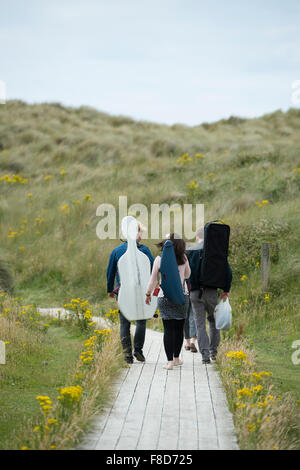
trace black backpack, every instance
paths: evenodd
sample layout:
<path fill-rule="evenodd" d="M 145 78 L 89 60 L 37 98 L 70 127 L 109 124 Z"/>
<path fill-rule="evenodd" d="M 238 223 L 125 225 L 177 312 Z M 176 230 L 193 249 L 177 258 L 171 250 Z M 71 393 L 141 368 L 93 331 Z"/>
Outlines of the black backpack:
<path fill-rule="evenodd" d="M 230 229 L 229 225 L 224 224 L 217 221 L 213 221 L 205 224 L 204 229 L 204 241 L 202 253 L 200 255 L 201 259 L 200 272 L 200 279 L 203 286 L 219 288 L 224 290 L 228 279 L 228 255 L 229 245 Z"/>

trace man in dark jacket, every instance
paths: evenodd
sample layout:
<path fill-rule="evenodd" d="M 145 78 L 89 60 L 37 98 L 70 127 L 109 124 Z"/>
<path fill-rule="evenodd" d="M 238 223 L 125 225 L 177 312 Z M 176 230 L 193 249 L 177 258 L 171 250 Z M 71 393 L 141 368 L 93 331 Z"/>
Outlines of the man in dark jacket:
<path fill-rule="evenodd" d="M 107 291 L 110 296 L 113 297 L 117 296 L 120 285 L 120 280 L 117 267 L 118 260 L 127 251 L 127 241 L 126 241 L 113 250 L 110 256 L 107 269 Z M 125 356 L 126 363 L 133 363 L 132 347 L 130 331 L 130 323 L 119 310 L 120 324 L 120 337 Z M 143 349 L 145 338 L 146 324 L 146 320 L 138 320 L 136 323 L 136 328 L 134 338 L 134 355 L 138 361 L 144 362 L 145 358 L 143 354 Z M 142 233 L 145 229 L 139 221 L 138 223 L 137 246 L 139 250 L 148 256 L 151 266 L 151 271 L 153 265 L 154 259 L 149 248 L 147 246 L 140 244 Z"/>
<path fill-rule="evenodd" d="M 217 350 L 220 340 L 220 332 L 216 327 L 213 312 L 219 300 L 218 288 L 210 287 L 201 284 L 200 277 L 201 262 L 203 249 L 204 230 L 201 229 L 196 232 L 196 238 L 197 244 L 187 252 L 191 269 L 190 284 L 190 298 L 195 320 L 199 348 L 202 355 L 202 362 L 207 365 L 212 361 L 216 360 Z M 227 263 L 227 282 L 223 292 L 220 297 L 228 297 L 232 280 L 232 272 L 229 263 Z M 209 337 L 206 330 L 206 312 L 209 323 Z"/>

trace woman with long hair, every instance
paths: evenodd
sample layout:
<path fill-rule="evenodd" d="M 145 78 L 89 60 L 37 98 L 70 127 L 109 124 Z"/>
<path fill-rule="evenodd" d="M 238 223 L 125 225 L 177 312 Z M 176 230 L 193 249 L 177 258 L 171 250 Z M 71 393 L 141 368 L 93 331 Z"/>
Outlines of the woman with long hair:
<path fill-rule="evenodd" d="M 173 243 L 180 279 L 183 291 L 185 295 L 185 305 L 180 305 L 176 304 L 171 300 L 160 290 L 158 298 L 158 307 L 164 326 L 164 345 L 168 363 L 163 367 L 169 370 L 184 363 L 179 359 L 180 352 L 183 344 L 184 334 L 184 324 L 189 305 L 189 296 L 185 280 L 190 277 L 191 272 L 188 260 L 185 253 L 186 245 L 184 240 L 172 232 L 169 236 L 156 245 L 162 250 L 165 242 L 170 239 Z M 157 256 L 154 261 L 153 267 L 146 294 L 146 303 L 149 304 L 151 300 L 151 294 L 159 280 L 159 276 L 161 256 Z"/>

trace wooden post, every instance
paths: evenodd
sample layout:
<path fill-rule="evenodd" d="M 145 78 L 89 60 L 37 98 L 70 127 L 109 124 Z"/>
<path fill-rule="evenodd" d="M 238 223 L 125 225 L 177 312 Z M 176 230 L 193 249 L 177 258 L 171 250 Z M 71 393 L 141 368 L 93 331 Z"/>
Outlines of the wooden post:
<path fill-rule="evenodd" d="M 261 288 L 262 292 L 265 292 L 268 286 L 270 277 L 270 243 L 266 242 L 263 242 L 261 246 Z"/>
<path fill-rule="evenodd" d="M 5 345 L 4 341 L 0 341 L 0 365 L 6 363 L 5 358 L 6 360 L 5 355 L 6 357 L 5 350 Z"/>

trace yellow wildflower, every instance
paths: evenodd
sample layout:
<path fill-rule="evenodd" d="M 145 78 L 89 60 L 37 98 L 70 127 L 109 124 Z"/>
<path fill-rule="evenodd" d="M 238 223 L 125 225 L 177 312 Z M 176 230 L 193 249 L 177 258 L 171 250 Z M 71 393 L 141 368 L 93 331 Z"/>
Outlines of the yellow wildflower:
<path fill-rule="evenodd" d="M 181 163 L 183 165 L 187 163 L 188 162 L 192 161 L 192 158 L 190 158 L 188 153 L 185 153 L 181 155 L 176 161 L 177 163 Z"/>
<path fill-rule="evenodd" d="M 238 408 L 245 408 L 246 406 L 246 404 L 245 403 L 241 403 L 237 402 L 236 405 Z"/>
<path fill-rule="evenodd" d="M 252 392 L 250 388 L 245 387 L 244 388 L 237 390 L 237 394 L 239 397 L 243 396 L 247 396 L 251 397 L 252 396 Z"/>
<path fill-rule="evenodd" d="M 195 190 L 198 189 L 198 185 L 195 181 L 192 181 L 186 185 L 191 189 Z"/>
<path fill-rule="evenodd" d="M 77 385 L 75 386 L 66 387 L 61 389 L 60 390 L 60 396 L 57 398 L 64 402 L 71 403 L 75 402 L 80 400 L 83 390 L 81 386 Z"/>
<path fill-rule="evenodd" d="M 245 360 L 247 358 L 247 354 L 243 351 L 242 350 L 238 351 L 230 351 L 225 355 L 229 358 L 231 358 Z"/>
<path fill-rule="evenodd" d="M 200 153 L 197 153 L 193 156 L 196 158 L 205 158 L 205 155 L 204 155 Z"/>
<path fill-rule="evenodd" d="M 61 206 L 60 205 L 60 210 L 67 212 L 69 211 L 69 207 L 68 204 L 66 204 Z"/>
<path fill-rule="evenodd" d="M 47 424 L 57 424 L 57 419 L 51 418 L 49 418 L 47 422 L 49 423 Z"/>

